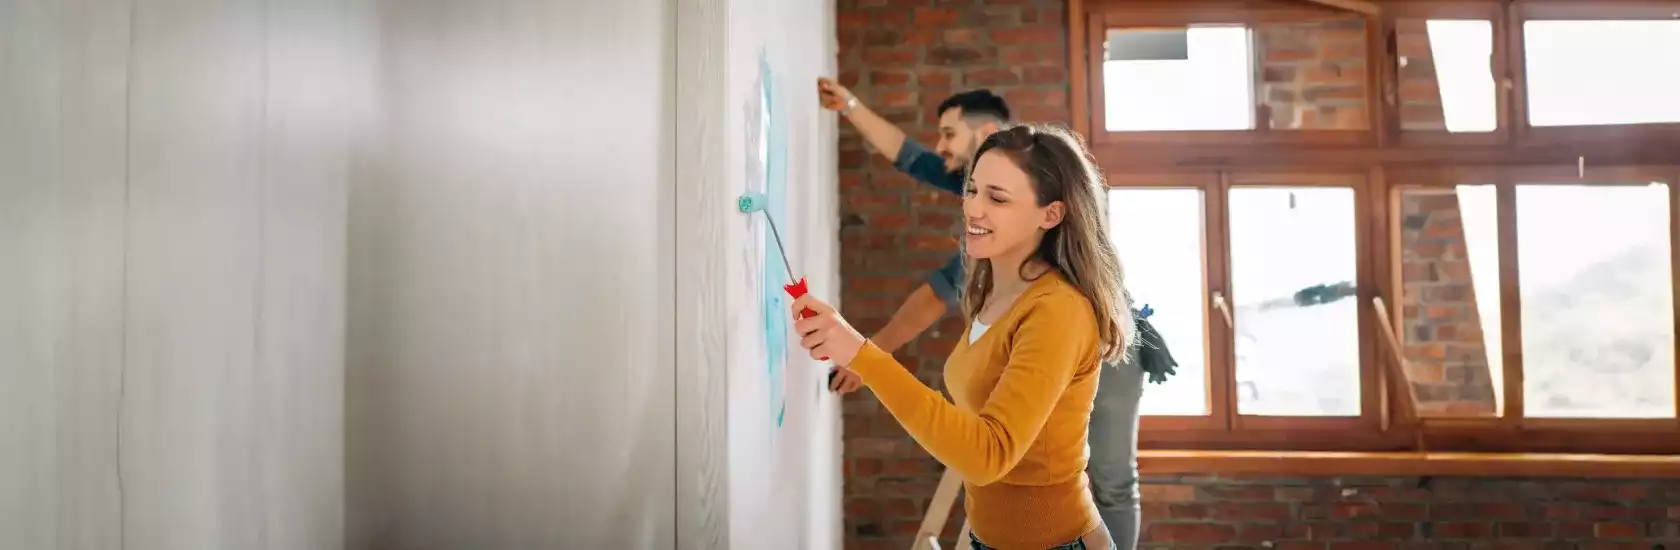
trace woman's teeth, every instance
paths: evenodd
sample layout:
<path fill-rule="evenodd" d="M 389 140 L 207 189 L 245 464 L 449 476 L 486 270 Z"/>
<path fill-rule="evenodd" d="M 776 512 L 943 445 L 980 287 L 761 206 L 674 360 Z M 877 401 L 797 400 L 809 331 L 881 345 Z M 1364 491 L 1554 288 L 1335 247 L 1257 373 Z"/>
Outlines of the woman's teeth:
<path fill-rule="evenodd" d="M 975 227 L 968 227 L 966 231 L 971 235 L 984 235 L 989 234 L 993 231 L 987 229 Z"/>

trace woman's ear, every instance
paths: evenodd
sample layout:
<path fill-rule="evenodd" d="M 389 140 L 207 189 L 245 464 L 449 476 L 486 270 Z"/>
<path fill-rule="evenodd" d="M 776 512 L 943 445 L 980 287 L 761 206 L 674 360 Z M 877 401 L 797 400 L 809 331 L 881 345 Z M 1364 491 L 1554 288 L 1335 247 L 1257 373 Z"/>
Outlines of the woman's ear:
<path fill-rule="evenodd" d="M 1044 219 L 1041 225 L 1041 229 L 1048 230 L 1055 228 L 1064 220 L 1066 207 L 1064 202 L 1060 201 L 1055 201 L 1044 208 Z"/>

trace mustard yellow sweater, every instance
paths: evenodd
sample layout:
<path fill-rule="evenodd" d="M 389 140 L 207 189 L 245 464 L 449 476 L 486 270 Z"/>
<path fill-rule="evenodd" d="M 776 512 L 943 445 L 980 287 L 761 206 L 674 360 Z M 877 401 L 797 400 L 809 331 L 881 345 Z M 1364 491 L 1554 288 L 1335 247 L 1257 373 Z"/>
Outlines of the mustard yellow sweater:
<path fill-rule="evenodd" d="M 974 534 L 988 545 L 1003 550 L 1041 550 L 1073 541 L 1101 524 L 1087 486 L 1088 426 L 1099 376 L 1099 339 L 1094 311 L 1089 301 L 1061 276 L 1052 272 L 1036 280 L 978 340 L 969 345 L 966 330 L 945 365 L 944 377 L 955 404 L 924 384 L 886 352 L 868 343 L 849 365 L 914 439 L 943 464 L 961 474 L 965 481 L 965 508 Z"/>

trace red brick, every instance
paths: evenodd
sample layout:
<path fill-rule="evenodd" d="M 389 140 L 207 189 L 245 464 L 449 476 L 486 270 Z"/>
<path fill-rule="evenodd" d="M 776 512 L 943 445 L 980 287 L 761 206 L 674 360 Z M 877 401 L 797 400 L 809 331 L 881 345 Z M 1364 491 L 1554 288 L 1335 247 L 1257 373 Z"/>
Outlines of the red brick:
<path fill-rule="evenodd" d="M 1039 27 L 1002 28 L 991 30 L 990 37 L 993 42 L 1000 45 L 1041 45 L 1054 44 L 1064 41 L 1064 35 L 1062 29 L 1057 27 L 1044 26 Z"/>
<path fill-rule="evenodd" d="M 1427 507 L 1422 504 L 1405 503 L 1386 502 L 1380 504 L 1379 508 L 1381 516 L 1386 519 L 1426 519 L 1428 515 Z"/>
<path fill-rule="evenodd" d="M 1497 530 L 1498 536 L 1502 538 L 1527 538 L 1548 537 L 1552 535 L 1552 525 L 1548 523 L 1531 523 L 1510 522 L 1499 524 Z"/>
<path fill-rule="evenodd" d="M 1036 67 L 1026 67 L 1022 69 L 1023 79 L 1026 84 L 1057 84 L 1067 82 L 1068 78 L 1066 70 L 1059 66 L 1038 66 Z"/>
<path fill-rule="evenodd" d="M 1237 538 L 1237 542 L 1267 542 L 1284 537 L 1284 530 L 1281 524 L 1244 524 L 1239 530 Z"/>
<path fill-rule="evenodd" d="M 1603 522 L 1594 525 L 1594 536 L 1602 538 L 1629 538 L 1640 537 L 1644 535 L 1644 525 L 1639 523 L 1623 522 Z"/>
<path fill-rule="evenodd" d="M 1013 70 L 1005 68 L 988 68 L 966 71 L 964 75 L 964 84 L 971 87 L 991 87 L 1009 85 L 1019 83 L 1021 79 Z"/>
<path fill-rule="evenodd" d="M 909 107 L 915 105 L 917 101 L 918 95 L 913 92 L 905 91 L 884 91 L 876 94 L 874 103 L 879 107 Z"/>
<path fill-rule="evenodd" d="M 1143 502 L 1187 502 L 1194 501 L 1196 497 L 1195 487 L 1186 485 L 1156 484 L 1145 484 L 1140 487 L 1140 494 Z"/>
<path fill-rule="evenodd" d="M 1025 107 L 1048 106 L 1065 106 L 1067 101 L 1067 95 L 1065 91 L 1051 91 L 1031 89 L 1014 89 L 1004 93 L 1005 98 L 1011 106 L 1020 105 Z"/>
<path fill-rule="evenodd" d="M 1065 59 L 1057 59 L 1053 52 L 1045 49 L 1030 47 L 1012 47 L 1003 49 L 1002 54 L 1003 63 L 1013 66 L 1044 63 L 1049 62 L 1060 62 L 1065 63 Z"/>
<path fill-rule="evenodd" d="M 907 236 L 906 241 L 907 247 L 913 250 L 942 251 L 956 250 L 957 246 L 957 240 L 955 236 L 945 236 L 941 237 L 925 236 Z"/>
<path fill-rule="evenodd" d="M 1145 540 L 1152 542 L 1171 542 L 1204 544 L 1230 542 L 1235 540 L 1236 532 L 1233 526 L 1225 524 L 1199 523 L 1157 523 L 1147 527 L 1144 536 Z"/>
<path fill-rule="evenodd" d="M 882 12 L 877 14 L 876 19 L 876 25 L 888 28 L 907 28 L 910 26 L 911 16 L 910 12 Z"/>
<path fill-rule="evenodd" d="M 895 498 L 886 500 L 883 507 L 883 511 L 886 517 L 905 518 L 915 518 L 919 520 L 925 513 L 925 510 L 914 501 L 907 498 Z"/>
<path fill-rule="evenodd" d="M 836 21 L 837 29 L 841 31 L 852 30 L 864 30 L 870 28 L 871 24 L 870 12 L 842 12 L 837 15 Z"/>
<path fill-rule="evenodd" d="M 1330 544 L 1329 549 L 1332 550 L 1395 550 L 1395 543 L 1387 541 L 1353 541 L 1351 542 L 1337 542 Z"/>
<path fill-rule="evenodd" d="M 879 475 L 883 470 L 883 462 L 878 459 L 859 459 L 854 462 L 854 471 L 857 475 L 864 476 L 870 476 Z"/>
<path fill-rule="evenodd" d="M 1290 518 L 1290 508 L 1286 504 L 1274 502 L 1220 502 L 1212 505 L 1212 517 L 1217 520 L 1226 521 L 1232 521 L 1285 520 Z"/>
<path fill-rule="evenodd" d="M 1433 535 L 1440 538 L 1484 538 L 1491 537 L 1494 531 L 1491 524 L 1475 522 L 1439 522 L 1434 524 Z"/>
<path fill-rule="evenodd" d="M 1417 533 L 1417 525 L 1413 523 L 1395 522 L 1354 522 L 1349 525 L 1349 532 L 1354 536 L 1360 538 L 1378 538 L 1388 540 L 1413 539 Z"/>
<path fill-rule="evenodd" d="M 948 9 L 931 9 L 923 8 L 914 10 L 914 21 L 915 25 L 924 27 L 931 26 L 945 26 L 956 25 L 959 21 L 959 15 L 956 10 Z"/>
<path fill-rule="evenodd" d="M 866 50 L 864 56 L 865 62 L 874 67 L 912 67 L 917 62 L 918 50 L 907 48 L 878 48 Z"/>
<path fill-rule="evenodd" d="M 1275 498 L 1274 487 L 1263 485 L 1225 486 L 1214 485 L 1201 487 L 1201 493 L 1212 499 L 1229 500 L 1271 500 Z"/>
<path fill-rule="evenodd" d="M 906 85 L 913 81 L 914 77 L 912 73 L 907 71 L 873 71 L 869 73 L 870 77 L 870 84 L 873 86 L 901 86 Z"/>
<path fill-rule="evenodd" d="M 956 223 L 955 217 L 948 214 L 936 212 L 917 212 L 916 217 L 917 225 L 924 228 L 933 229 L 953 229 Z"/>
<path fill-rule="evenodd" d="M 1594 525 L 1588 523 L 1570 522 L 1554 523 L 1555 532 L 1555 536 L 1567 538 L 1580 538 L 1593 536 Z"/>
<path fill-rule="evenodd" d="M 927 48 L 925 62 L 931 65 L 944 66 L 962 66 L 988 64 L 996 60 L 997 56 L 997 48 L 990 46 L 972 46 L 938 45 Z"/>
<path fill-rule="evenodd" d="M 1375 504 L 1362 502 L 1345 502 L 1343 503 L 1338 503 L 1333 507 L 1332 516 L 1341 519 L 1375 517 L 1380 515 Z"/>

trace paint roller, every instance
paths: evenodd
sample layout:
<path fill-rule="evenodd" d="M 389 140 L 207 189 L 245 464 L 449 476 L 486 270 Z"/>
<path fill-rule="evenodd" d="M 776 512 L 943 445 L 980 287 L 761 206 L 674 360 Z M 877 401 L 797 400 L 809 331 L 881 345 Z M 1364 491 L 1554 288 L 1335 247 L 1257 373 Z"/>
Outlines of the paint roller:
<path fill-rule="evenodd" d="M 762 212 L 770 229 L 788 276 L 789 284 L 783 285 L 784 291 L 795 300 L 809 293 L 806 278 L 796 276 L 793 271 L 784 245 L 773 217 L 765 209 L 769 199 L 760 193 L 749 192 L 740 196 L 737 201 L 737 208 L 741 213 L 749 215 L 754 212 Z M 800 320 L 817 315 L 813 309 L 805 308 L 799 314 Z M 836 371 L 831 371 L 828 376 L 828 387 L 832 387 Z M 818 359 L 826 361 L 829 357 L 821 357 Z"/>

